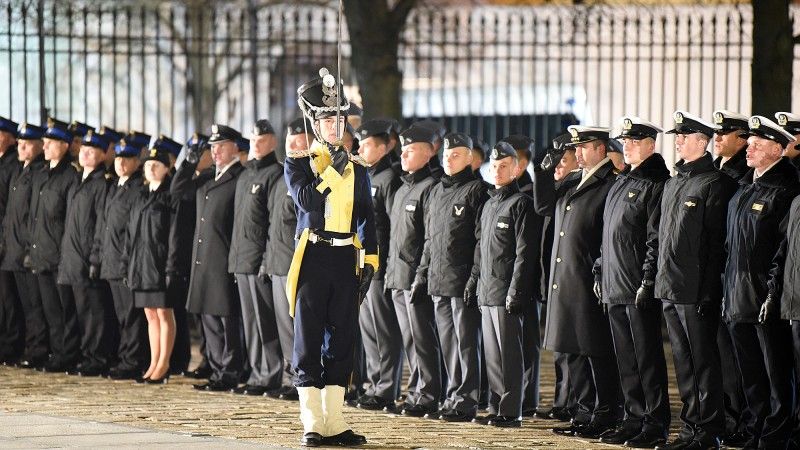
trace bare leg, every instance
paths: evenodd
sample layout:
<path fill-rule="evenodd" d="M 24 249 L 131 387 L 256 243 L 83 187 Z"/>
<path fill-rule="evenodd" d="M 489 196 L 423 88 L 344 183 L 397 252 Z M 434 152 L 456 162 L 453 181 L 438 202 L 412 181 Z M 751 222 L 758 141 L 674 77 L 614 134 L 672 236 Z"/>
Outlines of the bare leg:
<path fill-rule="evenodd" d="M 148 369 L 143 376 L 143 378 L 151 378 L 157 368 L 160 352 L 159 341 L 160 343 L 160 325 L 156 308 L 144 308 L 145 314 L 148 324 L 148 335 L 150 346 L 151 361 Z"/>
<path fill-rule="evenodd" d="M 151 377 L 153 379 L 159 379 L 164 377 L 167 373 L 169 369 L 169 363 L 173 348 L 176 334 L 176 324 L 173 308 L 156 308 L 156 312 L 159 325 L 160 334 L 159 351 L 156 365 Z"/>

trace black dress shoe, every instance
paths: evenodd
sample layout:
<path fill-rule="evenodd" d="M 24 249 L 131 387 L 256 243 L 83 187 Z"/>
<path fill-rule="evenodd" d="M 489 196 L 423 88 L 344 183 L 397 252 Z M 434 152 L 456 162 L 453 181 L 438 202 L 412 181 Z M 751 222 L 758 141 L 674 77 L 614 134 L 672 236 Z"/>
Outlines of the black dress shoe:
<path fill-rule="evenodd" d="M 294 401 L 299 401 L 299 395 L 296 388 L 292 386 L 289 386 L 279 394 L 279 399 L 283 400 Z"/>
<path fill-rule="evenodd" d="M 193 385 L 193 388 L 197 390 L 212 392 L 226 392 L 237 387 L 234 384 L 217 381 L 211 381 L 204 384 Z"/>
<path fill-rule="evenodd" d="M 694 440 L 688 445 L 683 450 L 718 450 L 720 447 L 719 441 L 714 437 L 713 440 L 705 441 Z"/>
<path fill-rule="evenodd" d="M 519 427 L 521 426 L 521 420 L 517 417 L 502 416 L 498 416 L 488 421 L 488 425 L 498 427 L 504 428 Z"/>
<path fill-rule="evenodd" d="M 473 418 L 471 422 L 477 424 L 484 425 L 488 425 L 489 421 L 490 421 L 498 416 L 495 414 L 488 414 L 484 416 L 480 416 Z"/>
<path fill-rule="evenodd" d="M 555 407 L 551 409 L 549 414 L 551 419 L 557 420 L 563 422 L 569 422 L 572 420 L 573 416 L 567 408 Z"/>
<path fill-rule="evenodd" d="M 440 416 L 440 419 L 446 422 L 471 422 L 475 418 L 475 414 L 468 414 L 464 412 L 456 410 L 451 410 L 443 412 Z"/>
<path fill-rule="evenodd" d="M 83 367 L 78 370 L 77 375 L 85 377 L 89 377 L 104 376 L 108 373 L 108 369 L 106 367 L 98 366 L 89 366 L 87 367 Z"/>
<path fill-rule="evenodd" d="M 401 414 L 405 416 L 414 417 L 423 417 L 427 414 L 437 412 L 437 410 L 432 408 L 427 408 L 421 405 L 405 405 L 402 409 Z"/>
<path fill-rule="evenodd" d="M 721 440 L 721 444 L 728 447 L 739 448 L 744 447 L 752 437 L 748 433 L 744 432 L 735 432 L 727 435 Z"/>
<path fill-rule="evenodd" d="M 440 419 L 442 415 L 442 411 L 438 410 L 436 411 L 432 411 L 427 413 L 422 417 L 429 420 L 438 420 Z"/>
<path fill-rule="evenodd" d="M 619 445 L 623 444 L 630 439 L 635 437 L 639 435 L 641 430 L 637 429 L 626 428 L 621 426 L 613 430 L 609 430 L 600 436 L 600 442 L 608 444 Z"/>
<path fill-rule="evenodd" d="M 322 438 L 322 445 L 339 446 L 347 447 L 363 445 L 367 443 L 365 436 L 354 433 L 352 430 L 347 430 L 336 435 Z"/>
<path fill-rule="evenodd" d="M 691 439 L 684 439 L 679 437 L 671 442 L 662 445 L 656 446 L 656 450 L 683 450 L 688 447 L 692 443 Z"/>
<path fill-rule="evenodd" d="M 185 372 L 184 375 L 190 378 L 199 379 L 208 379 L 212 374 L 212 370 L 210 366 L 201 364 L 199 367 L 192 371 Z"/>
<path fill-rule="evenodd" d="M 300 442 L 301 446 L 310 447 L 318 447 L 322 445 L 322 441 L 323 437 L 319 433 L 313 432 L 308 432 L 303 435 Z"/>
<path fill-rule="evenodd" d="M 554 409 L 552 408 L 548 410 L 544 410 L 538 409 L 534 411 L 533 416 L 534 418 L 546 420 L 552 420 L 554 419 L 550 416 L 550 412 Z"/>
<path fill-rule="evenodd" d="M 587 424 L 577 424 L 573 423 L 563 427 L 555 427 L 550 430 L 555 434 L 566 436 L 576 436 L 577 431 L 587 426 Z"/>
<path fill-rule="evenodd" d="M 134 380 L 141 377 L 142 373 L 139 369 L 123 369 L 121 370 L 117 370 L 109 373 L 108 377 L 113 380 Z"/>
<path fill-rule="evenodd" d="M 385 399 L 380 397 L 374 396 L 368 396 L 364 395 L 359 398 L 357 406 L 358 408 L 366 410 L 382 410 L 389 406 L 394 406 L 394 401 L 390 399 Z"/>
<path fill-rule="evenodd" d="M 535 408 L 533 409 L 523 409 L 522 412 L 521 417 L 526 418 L 533 418 L 535 415 L 537 410 Z"/>
<path fill-rule="evenodd" d="M 277 399 L 278 399 L 285 388 L 284 386 L 275 389 L 265 390 L 264 395 L 270 398 Z"/>
<path fill-rule="evenodd" d="M 17 366 L 21 368 L 30 369 L 37 369 L 44 366 L 48 360 L 45 358 L 25 358 L 19 362 Z"/>
<path fill-rule="evenodd" d="M 654 448 L 658 446 L 663 446 L 666 442 L 666 436 L 662 433 L 657 433 L 644 431 L 636 436 L 627 440 L 624 444 L 626 447 L 633 448 Z"/>
<path fill-rule="evenodd" d="M 575 435 L 582 438 L 589 439 L 598 439 L 605 433 L 609 431 L 614 429 L 614 425 L 612 424 L 597 422 L 593 421 L 576 431 Z"/>
<path fill-rule="evenodd" d="M 233 389 L 233 393 L 244 395 L 255 396 L 263 396 L 267 390 L 266 387 L 250 385 L 244 385 L 246 386 L 238 387 Z"/>

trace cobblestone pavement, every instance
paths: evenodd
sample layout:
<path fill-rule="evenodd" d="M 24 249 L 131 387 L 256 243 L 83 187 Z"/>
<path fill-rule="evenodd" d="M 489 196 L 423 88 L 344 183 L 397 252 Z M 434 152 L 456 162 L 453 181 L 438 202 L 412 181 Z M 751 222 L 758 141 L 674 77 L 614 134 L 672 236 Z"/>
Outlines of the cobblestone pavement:
<path fill-rule="evenodd" d="M 0 366 L 0 411 L 43 415 L 200 436 L 235 438 L 237 442 L 290 447 L 297 447 L 301 432 L 297 403 L 271 399 L 264 397 L 253 398 L 227 393 L 209 393 L 193 391 L 191 384 L 197 380 L 173 376 L 165 386 L 139 385 L 132 382 L 42 373 L 29 370 Z M 355 430 L 366 435 L 369 441 L 367 448 L 417 448 L 578 449 L 615 447 L 592 441 L 555 436 L 549 430 L 556 422 L 540 420 L 526 420 L 520 429 L 501 429 L 472 424 L 449 424 L 431 420 L 408 418 L 382 413 L 345 408 L 346 418 Z M 542 356 L 542 374 L 541 379 L 542 405 L 548 405 L 552 398 L 553 382 L 552 353 L 544 352 Z M 671 397 L 674 415 L 678 412 L 677 392 L 672 388 Z M 0 447 L 4 447 L 2 439 L 8 435 L 0 426 Z M 673 428 L 678 421 L 674 417 Z"/>

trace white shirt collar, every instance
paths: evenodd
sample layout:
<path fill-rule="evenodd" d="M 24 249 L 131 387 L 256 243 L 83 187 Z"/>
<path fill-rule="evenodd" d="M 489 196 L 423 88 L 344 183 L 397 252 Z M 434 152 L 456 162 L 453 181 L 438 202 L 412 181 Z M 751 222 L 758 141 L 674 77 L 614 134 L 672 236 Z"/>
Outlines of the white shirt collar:
<path fill-rule="evenodd" d="M 215 181 L 216 181 L 233 165 L 239 161 L 238 154 L 237 157 L 233 158 L 232 161 L 220 169 L 216 170 Z"/>
<path fill-rule="evenodd" d="M 123 176 L 119 178 L 118 182 L 118 186 L 123 186 L 125 183 L 129 178 L 129 176 Z"/>
<path fill-rule="evenodd" d="M 759 170 L 757 169 L 754 170 L 753 181 L 755 182 L 758 178 L 762 177 L 765 173 L 775 166 L 779 161 L 780 163 L 780 158 L 774 162 L 767 167 L 765 168 L 763 172 L 759 173 Z"/>
<path fill-rule="evenodd" d="M 149 184 L 149 191 L 152 192 L 156 191 L 160 186 L 162 182 L 152 182 L 150 183 Z"/>
<path fill-rule="evenodd" d="M 606 157 L 593 167 L 587 171 L 584 168 L 581 181 L 576 190 L 580 189 L 580 188 L 588 178 L 592 176 L 598 169 L 607 163 L 611 159 L 608 157 Z"/>

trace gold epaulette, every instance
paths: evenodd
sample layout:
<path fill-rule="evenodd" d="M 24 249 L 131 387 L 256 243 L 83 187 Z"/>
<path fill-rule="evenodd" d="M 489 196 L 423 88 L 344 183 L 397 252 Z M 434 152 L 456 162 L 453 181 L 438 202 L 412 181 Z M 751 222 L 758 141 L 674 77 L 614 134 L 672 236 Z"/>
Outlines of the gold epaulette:
<path fill-rule="evenodd" d="M 354 154 L 350 154 L 350 159 L 353 163 L 358 164 L 365 167 L 371 167 L 371 164 L 367 163 L 360 155 Z"/>
<path fill-rule="evenodd" d="M 288 151 L 286 156 L 290 158 L 301 158 L 310 157 L 312 153 L 312 152 L 307 149 L 303 150 L 292 150 Z"/>

